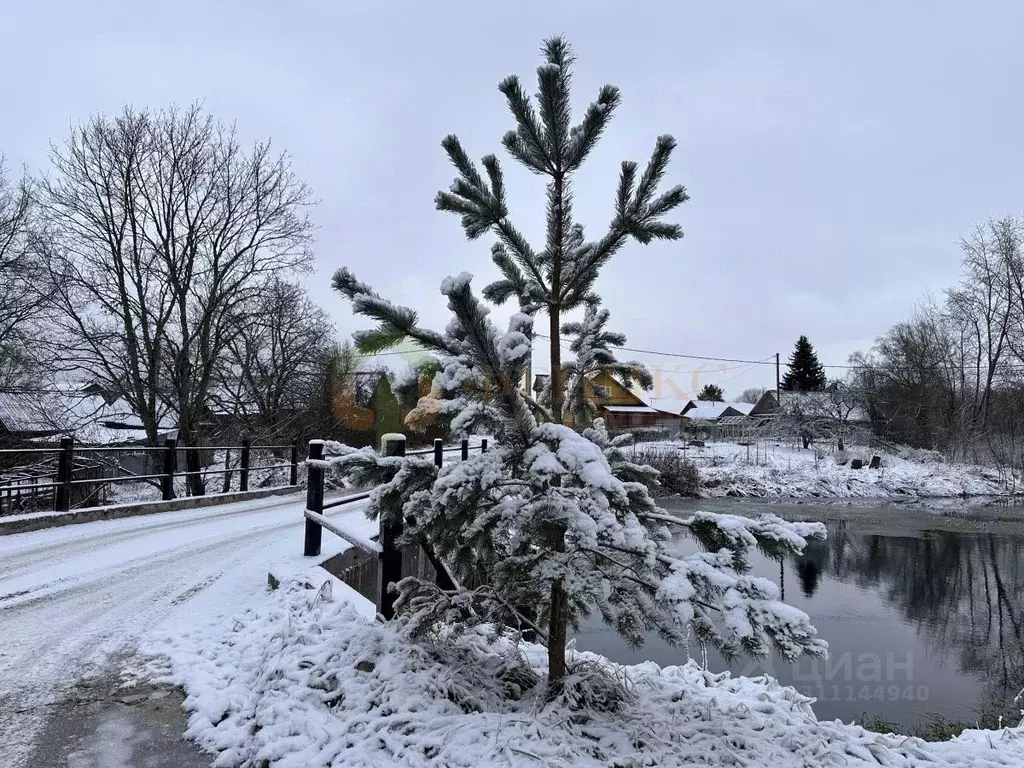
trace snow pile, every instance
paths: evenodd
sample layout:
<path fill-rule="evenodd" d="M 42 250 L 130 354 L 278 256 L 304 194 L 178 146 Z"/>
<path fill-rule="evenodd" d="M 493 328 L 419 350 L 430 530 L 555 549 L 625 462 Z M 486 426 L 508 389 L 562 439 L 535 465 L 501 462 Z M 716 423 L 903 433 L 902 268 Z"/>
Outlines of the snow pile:
<path fill-rule="evenodd" d="M 928 498 L 1005 495 L 1013 491 L 996 470 L 980 466 L 937 461 L 930 451 L 906 458 L 882 451 L 850 449 L 846 458 L 862 458 L 866 464 L 860 469 L 853 469 L 849 463 L 837 464 L 833 453 L 774 445 L 744 446 L 734 443 L 709 443 L 705 448 L 685 447 L 682 442 L 654 442 L 636 446 L 637 454 L 673 452 L 682 455 L 696 465 L 700 478 L 700 497 L 732 496 L 772 498 L 843 498 L 866 497 Z M 867 461 L 876 452 L 881 458 L 881 468 L 872 470 L 867 467 Z"/>
<path fill-rule="evenodd" d="M 802 767 L 824 765 L 1020 766 L 1024 757 L 1024 728 L 969 732 L 949 742 L 936 744 L 901 736 L 876 734 L 838 721 L 818 722 L 810 707 L 811 700 L 769 678 L 736 678 L 704 672 L 696 663 L 662 668 L 652 663 L 620 668 L 593 654 L 572 653 L 567 689 L 603 706 L 580 709 L 567 705 L 568 694 L 546 706 L 542 699 L 546 652 L 541 646 L 488 638 L 480 627 L 438 646 L 412 643 L 393 625 L 375 624 L 360 616 L 354 604 L 334 599 L 310 580 L 288 582 L 264 604 L 235 621 L 211 625 L 153 647 L 152 675 L 186 687 L 190 737 L 218 755 L 214 767 L 273 765 L 282 768 L 323 765 L 368 766 L 600 766 L 681 765 Z"/>

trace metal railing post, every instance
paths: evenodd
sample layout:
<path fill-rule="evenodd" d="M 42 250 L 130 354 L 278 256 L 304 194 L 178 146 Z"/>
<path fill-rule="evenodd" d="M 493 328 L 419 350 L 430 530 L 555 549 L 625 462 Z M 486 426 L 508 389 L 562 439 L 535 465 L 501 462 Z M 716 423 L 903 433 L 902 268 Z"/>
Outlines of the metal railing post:
<path fill-rule="evenodd" d="M 55 511 L 68 511 L 70 507 L 72 485 L 73 451 L 74 441 L 72 437 L 63 437 L 61 441 L 61 451 L 58 458 L 57 481 L 58 485 L 55 496 Z"/>
<path fill-rule="evenodd" d="M 174 499 L 174 474 L 176 466 L 176 439 L 169 437 L 165 439 L 163 461 L 163 472 L 164 476 L 161 481 L 162 489 L 162 499 L 166 501 Z"/>
<path fill-rule="evenodd" d="M 324 485 L 324 468 L 309 462 L 307 468 L 307 509 L 322 515 L 323 509 Z M 322 526 L 306 517 L 305 522 L 303 555 L 309 557 L 321 554 Z M 323 456 L 323 442 L 319 440 L 310 440 L 309 445 L 309 451 L 308 458 L 310 462 L 321 460 Z"/>
<path fill-rule="evenodd" d="M 467 461 L 469 457 L 469 440 L 464 438 L 461 442 L 461 461 Z"/>
<path fill-rule="evenodd" d="M 433 449 L 434 463 L 437 468 L 441 468 L 443 465 L 443 440 L 439 438 L 435 438 L 433 445 Z"/>
<path fill-rule="evenodd" d="M 290 450 L 290 486 L 298 486 L 298 439 L 293 439 Z"/>
<path fill-rule="evenodd" d="M 247 437 L 242 440 L 240 459 L 240 466 L 239 483 L 240 491 L 247 491 L 249 478 L 250 452 L 250 439 Z"/>
<path fill-rule="evenodd" d="M 385 524 L 382 516 L 380 525 L 379 542 L 382 550 L 379 556 L 378 611 L 386 620 L 393 619 L 395 612 L 393 607 L 397 596 L 388 591 L 388 586 L 401 580 L 402 576 L 402 551 L 398 544 L 403 528 L 401 521 L 389 525 Z M 405 436 L 394 436 L 393 439 L 388 439 L 383 442 L 382 451 L 385 456 L 404 456 L 406 445 Z"/>

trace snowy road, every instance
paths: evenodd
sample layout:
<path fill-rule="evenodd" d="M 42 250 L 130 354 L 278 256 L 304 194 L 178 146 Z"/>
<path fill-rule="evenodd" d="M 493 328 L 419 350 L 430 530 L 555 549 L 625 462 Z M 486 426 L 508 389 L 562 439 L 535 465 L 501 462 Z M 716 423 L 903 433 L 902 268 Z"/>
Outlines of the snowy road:
<path fill-rule="evenodd" d="M 52 705 L 64 698 L 77 680 L 101 671 L 109 654 L 132 649 L 141 638 L 171 634 L 224 613 L 239 613 L 265 593 L 268 566 L 310 563 L 301 556 L 304 499 L 298 496 L 264 498 L 222 506 L 113 521 L 105 521 L 0 537 L 0 766 L 19 766 Z M 371 534 L 371 525 L 361 513 L 361 502 L 332 514 L 365 536 Z M 325 534 L 325 548 L 336 543 Z"/>

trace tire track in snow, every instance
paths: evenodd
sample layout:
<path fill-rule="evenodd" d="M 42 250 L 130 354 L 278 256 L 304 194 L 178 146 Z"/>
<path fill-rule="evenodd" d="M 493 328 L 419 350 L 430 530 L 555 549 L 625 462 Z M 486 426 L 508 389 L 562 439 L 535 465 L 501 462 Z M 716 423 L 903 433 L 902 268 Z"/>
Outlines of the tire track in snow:
<path fill-rule="evenodd" d="M 107 534 L 102 528 L 118 521 L 90 523 L 85 536 L 71 531 L 71 540 L 40 542 L 38 532 L 7 537 L 0 555 L 6 568 L 0 579 L 0 595 L 25 590 L 0 605 L 0 765 L 17 767 L 28 752 L 51 704 L 66 696 L 79 678 L 101 672 L 109 655 L 129 649 L 150 632 L 172 634 L 200 620 L 242 610 L 265 590 L 267 569 L 274 561 L 301 559 L 302 501 L 293 497 L 257 506 L 176 520 L 133 520 L 130 529 Z M 335 517 L 360 516 L 362 504 Z M 53 570 L 63 571 L 56 579 Z"/>

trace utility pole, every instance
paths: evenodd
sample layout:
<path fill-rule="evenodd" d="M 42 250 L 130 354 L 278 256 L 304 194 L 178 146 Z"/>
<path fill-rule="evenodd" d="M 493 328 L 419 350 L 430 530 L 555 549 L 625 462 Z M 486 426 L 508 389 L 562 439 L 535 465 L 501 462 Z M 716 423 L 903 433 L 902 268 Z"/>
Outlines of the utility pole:
<path fill-rule="evenodd" d="M 781 407 L 780 394 L 780 355 L 777 351 L 775 354 L 776 380 L 776 397 L 777 407 Z"/>

